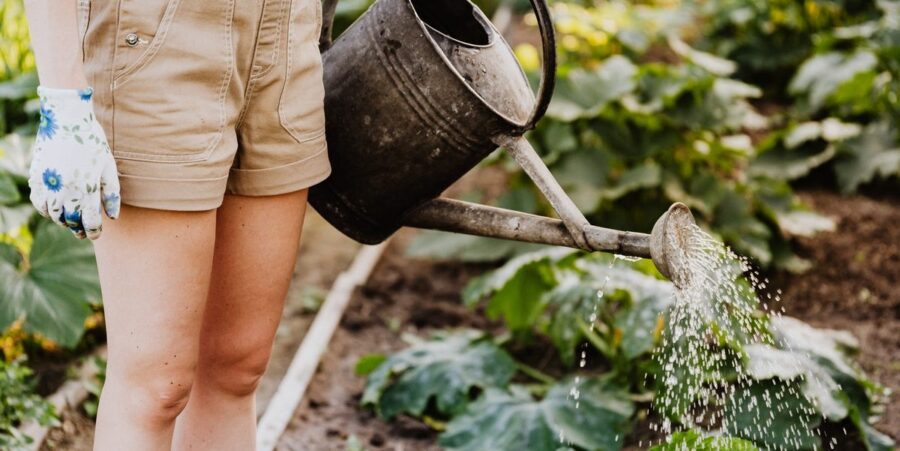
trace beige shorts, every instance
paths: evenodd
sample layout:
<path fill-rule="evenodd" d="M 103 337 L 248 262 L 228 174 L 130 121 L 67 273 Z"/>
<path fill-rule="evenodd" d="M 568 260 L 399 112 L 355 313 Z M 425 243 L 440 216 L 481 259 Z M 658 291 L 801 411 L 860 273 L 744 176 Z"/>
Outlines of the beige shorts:
<path fill-rule="evenodd" d="M 170 210 L 207 210 L 219 207 L 225 193 L 252 196 L 276 195 L 304 189 L 321 181 L 330 174 L 324 127 L 322 64 L 317 39 L 322 24 L 320 0 L 79 0 L 79 24 L 88 79 L 95 90 L 95 109 L 116 159 L 121 181 L 123 202 L 134 206 Z"/>

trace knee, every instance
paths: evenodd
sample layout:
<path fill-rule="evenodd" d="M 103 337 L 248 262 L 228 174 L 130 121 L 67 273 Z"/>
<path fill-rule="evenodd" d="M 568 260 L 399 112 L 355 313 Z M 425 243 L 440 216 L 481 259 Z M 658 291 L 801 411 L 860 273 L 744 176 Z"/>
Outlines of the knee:
<path fill-rule="evenodd" d="M 250 396 L 254 394 L 268 366 L 271 343 L 257 347 L 249 346 L 238 346 L 204 352 L 198 370 L 198 382 L 219 392 L 238 397 Z"/>
<path fill-rule="evenodd" d="M 133 371 L 117 372 L 108 371 L 106 384 L 116 386 L 124 391 L 124 396 L 131 400 L 131 409 L 141 421 L 152 424 L 166 424 L 173 421 L 184 409 L 188 403 L 194 380 L 194 367 L 186 368 L 167 368 L 159 370 L 148 370 L 138 373 Z"/>

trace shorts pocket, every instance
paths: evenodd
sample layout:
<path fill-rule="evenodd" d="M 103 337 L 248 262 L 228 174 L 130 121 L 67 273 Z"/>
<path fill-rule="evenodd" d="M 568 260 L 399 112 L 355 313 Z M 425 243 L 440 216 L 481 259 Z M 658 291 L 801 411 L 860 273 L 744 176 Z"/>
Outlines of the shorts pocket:
<path fill-rule="evenodd" d="M 115 50 L 113 74 L 114 80 L 119 80 L 138 70 L 140 66 L 148 62 L 154 56 L 165 40 L 169 28 L 177 11 L 180 0 L 119 0 L 118 11 L 117 33 L 115 39 Z"/>
<path fill-rule="evenodd" d="M 206 160 L 220 141 L 226 124 L 225 96 L 233 68 L 231 19 L 234 1 L 184 2 L 179 9 L 180 0 L 123 0 L 121 4 L 119 30 L 112 90 L 112 149 L 116 158 L 160 162 L 184 162 Z M 147 46 L 138 53 L 120 52 L 120 46 L 136 47 L 142 44 Z M 144 41 L 134 46 L 125 41 L 134 35 Z M 155 11 L 158 24 L 154 27 L 151 13 Z M 155 30 L 152 36 L 145 33 L 149 29 Z M 147 14 L 133 18 L 142 11 Z"/>
<path fill-rule="evenodd" d="M 299 142 L 305 142 L 323 135 L 325 125 L 323 72 L 321 55 L 318 46 L 318 37 L 321 25 L 321 5 L 319 0 L 293 0 L 291 7 L 291 25 L 289 29 L 286 77 L 278 106 L 281 125 Z"/>

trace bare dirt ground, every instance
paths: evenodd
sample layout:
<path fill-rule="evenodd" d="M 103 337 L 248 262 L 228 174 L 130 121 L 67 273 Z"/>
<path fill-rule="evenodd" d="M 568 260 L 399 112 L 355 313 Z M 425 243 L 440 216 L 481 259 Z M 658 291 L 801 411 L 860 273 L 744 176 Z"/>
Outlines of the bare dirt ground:
<path fill-rule="evenodd" d="M 349 438 L 354 437 L 369 450 L 435 450 L 437 434 L 425 424 L 410 418 L 401 417 L 386 423 L 358 405 L 366 381 L 353 373 L 358 358 L 371 353 L 387 353 L 404 348 L 403 333 L 427 335 L 430 331 L 446 327 L 497 327 L 482 316 L 463 307 L 459 299 L 460 290 L 470 278 L 484 271 L 487 267 L 415 260 L 402 256 L 404 245 L 411 234 L 406 231 L 393 243 L 368 282 L 356 292 L 300 407 L 278 445 L 278 450 L 345 450 Z M 798 244 L 799 254 L 814 261 L 815 267 L 804 275 L 771 274 L 774 286 L 784 289 L 784 304 L 788 315 L 795 316 L 821 327 L 850 330 L 860 341 L 859 362 L 871 377 L 897 392 L 900 388 L 900 290 L 896 285 L 900 277 L 900 204 L 893 199 L 875 199 L 863 196 L 843 197 L 825 192 L 808 192 L 803 197 L 820 212 L 834 218 L 838 224 L 837 231 L 802 240 Z M 900 405 L 895 394 L 877 428 L 900 440 Z M 638 427 L 630 441 L 636 442 L 645 436 Z"/>
<path fill-rule="evenodd" d="M 798 317 L 818 327 L 849 330 L 859 340 L 860 350 L 857 360 L 868 375 L 893 391 L 893 397 L 887 405 L 882 419 L 876 426 L 900 444 L 900 285 L 900 199 L 888 197 L 876 199 L 860 195 L 842 196 L 827 191 L 807 192 L 801 197 L 817 211 L 837 220 L 837 231 L 799 240 L 797 248 L 798 254 L 815 262 L 813 269 L 802 275 L 780 275 L 772 281 L 784 290 L 784 302 L 787 314 Z"/>

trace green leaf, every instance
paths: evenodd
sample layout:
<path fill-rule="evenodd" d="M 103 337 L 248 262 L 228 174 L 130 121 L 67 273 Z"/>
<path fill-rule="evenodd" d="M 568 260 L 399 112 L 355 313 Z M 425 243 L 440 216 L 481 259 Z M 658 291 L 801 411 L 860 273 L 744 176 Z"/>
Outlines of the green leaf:
<path fill-rule="evenodd" d="M 802 450 L 821 449 L 820 441 L 815 432 L 815 428 L 819 425 L 821 419 L 803 395 L 798 382 L 786 382 L 779 379 L 771 379 L 742 385 L 737 387 L 729 401 L 730 414 L 724 428 L 726 434 L 751 440 L 763 449 Z M 777 400 L 777 408 L 771 407 L 775 401 L 768 402 L 765 400 Z"/>
<path fill-rule="evenodd" d="M 486 296 L 490 295 L 504 288 L 512 280 L 522 267 L 529 265 L 557 261 L 577 252 L 571 249 L 556 247 L 551 247 L 521 255 L 511 260 L 498 269 L 473 279 L 464 289 L 462 293 L 463 302 L 469 305 L 473 305 Z"/>
<path fill-rule="evenodd" d="M 567 379 L 551 387 L 543 399 L 537 401 L 523 386 L 513 385 L 508 390 L 488 389 L 482 397 L 450 422 L 439 440 L 440 445 L 449 451 L 517 451 L 521 450 L 538 451 L 555 451 L 566 446 L 592 450 L 620 450 L 629 426 L 629 421 L 634 409 L 625 389 L 614 386 L 598 377 L 579 380 Z"/>
<path fill-rule="evenodd" d="M 568 122 L 583 117 L 593 117 L 600 113 L 609 102 L 616 100 L 635 89 L 636 83 L 634 79 L 638 68 L 627 58 L 617 54 L 605 60 L 602 65 L 592 71 L 581 69 L 575 69 L 569 72 L 568 76 L 557 81 L 556 90 L 547 112 L 548 117 Z"/>
<path fill-rule="evenodd" d="M 362 376 L 369 375 L 383 363 L 388 358 L 383 354 L 370 354 L 361 356 L 354 368 L 355 375 Z"/>
<path fill-rule="evenodd" d="M 827 371 L 814 361 L 801 353 L 786 350 L 782 350 L 763 344 L 750 344 L 743 347 L 748 359 L 746 371 L 748 375 L 757 380 L 763 380 L 778 378 L 785 381 L 798 380 L 801 384 L 802 392 L 808 401 L 812 402 L 819 412 L 831 420 L 838 421 L 847 416 L 848 410 L 839 393 L 840 387 L 830 376 Z"/>
<path fill-rule="evenodd" d="M 373 406 L 380 417 L 389 419 L 401 413 L 407 413 L 416 416 L 422 415 L 430 401 L 434 398 L 437 411 L 445 415 L 454 415 L 464 410 L 470 400 L 472 389 L 505 386 L 516 372 L 516 364 L 508 354 L 491 341 L 490 337 L 476 331 L 462 331 L 454 333 L 439 334 L 430 340 L 418 343 L 389 357 L 369 375 L 362 401 L 363 405 Z"/>
<path fill-rule="evenodd" d="M 597 210 L 602 196 L 601 188 L 608 183 L 608 174 L 611 162 L 607 153 L 596 149 L 584 149 L 564 155 L 552 166 L 552 172 L 571 199 L 582 212 L 589 214 Z"/>
<path fill-rule="evenodd" d="M 851 413 L 851 420 L 860 432 L 860 438 L 867 451 L 895 451 L 895 442 L 888 436 L 878 431 L 867 422 L 862 417 L 858 411 L 854 409 Z"/>
<path fill-rule="evenodd" d="M 732 245 L 737 251 L 753 258 L 765 265 L 771 262 L 772 256 L 768 241 L 771 235 L 771 231 L 765 223 L 757 219 L 751 203 L 742 194 L 731 190 L 723 192 L 721 200 L 714 212 L 715 220 L 713 225 L 721 234 L 724 240 Z"/>
<path fill-rule="evenodd" d="M 26 317 L 24 328 L 30 332 L 37 332 L 68 347 L 76 345 L 84 331 L 84 321 L 91 312 L 89 301 L 100 299 L 100 290 L 93 250 L 89 243 L 75 239 L 68 230 L 43 221 L 34 233 L 34 242 L 26 264 L 17 250 L 8 245 L 0 244 L 0 283 L 0 329 L 5 328 L 22 315 Z"/>
<path fill-rule="evenodd" d="M 665 444 L 661 444 L 650 448 L 650 451 L 758 451 L 759 449 L 751 442 L 740 438 L 723 436 L 706 436 L 697 431 L 692 429 L 687 431 L 679 432 L 673 434 L 667 439 Z"/>
<path fill-rule="evenodd" d="M 830 231 L 834 231 L 836 227 L 834 221 L 829 218 L 813 212 L 800 210 L 794 210 L 789 212 L 779 213 L 777 217 L 778 224 L 782 231 L 793 236 L 812 236 L 819 232 Z"/>
<path fill-rule="evenodd" d="M 36 214 L 36 211 L 30 203 L 7 207 L 0 205 L 0 234 L 9 233 L 18 229 L 30 219 L 32 215 Z"/>
<path fill-rule="evenodd" d="M 823 329 L 817 329 L 797 319 L 783 316 L 771 318 L 770 325 L 771 331 L 778 341 L 781 348 L 807 356 L 822 367 L 834 382 L 839 385 L 842 397 L 846 397 L 849 406 L 857 408 L 866 415 L 870 413 L 872 402 L 869 393 L 869 387 L 875 386 L 852 363 L 848 356 L 849 352 L 853 352 L 859 347 L 856 339 L 848 332 Z"/>
<path fill-rule="evenodd" d="M 15 177 L 23 181 L 28 179 L 29 164 L 31 160 L 31 147 L 34 139 L 17 134 L 10 134 L 0 139 L 0 172 L 6 172 Z"/>
<path fill-rule="evenodd" d="M 789 89 L 792 94 L 806 94 L 811 110 L 817 110 L 824 105 L 828 97 L 833 93 L 845 82 L 851 79 L 861 72 L 872 70 L 877 64 L 877 56 L 868 50 L 859 50 L 854 53 L 848 54 L 837 52 L 830 52 L 816 55 L 803 63 L 790 83 Z"/>
<path fill-rule="evenodd" d="M 18 76 L 12 80 L 0 83 L 0 100 L 15 100 L 24 99 L 33 96 L 38 85 L 37 72 L 28 72 Z"/>
<path fill-rule="evenodd" d="M 815 168 L 831 160 L 836 153 L 835 146 L 831 145 L 820 146 L 813 143 L 795 149 L 777 148 L 763 153 L 750 163 L 749 172 L 752 176 L 761 177 L 767 177 L 779 180 L 793 180 L 806 175 Z"/>
<path fill-rule="evenodd" d="M 861 185 L 878 178 L 886 179 L 892 177 L 900 177 L 900 143 L 898 143 L 898 132 L 895 126 L 886 121 L 868 125 L 861 135 L 855 138 L 844 142 L 839 148 L 839 156 L 835 164 L 835 170 L 841 190 L 846 193 L 854 192 Z"/>
<path fill-rule="evenodd" d="M 736 72 L 737 66 L 733 61 L 708 53 L 697 50 L 691 47 L 686 43 L 674 35 L 671 35 L 668 39 L 669 46 L 676 54 L 713 74 L 720 76 L 728 76 Z"/>
<path fill-rule="evenodd" d="M 21 196 L 15 183 L 11 176 L 1 171 L 0 172 L 0 206 L 12 204 L 21 201 Z"/>

